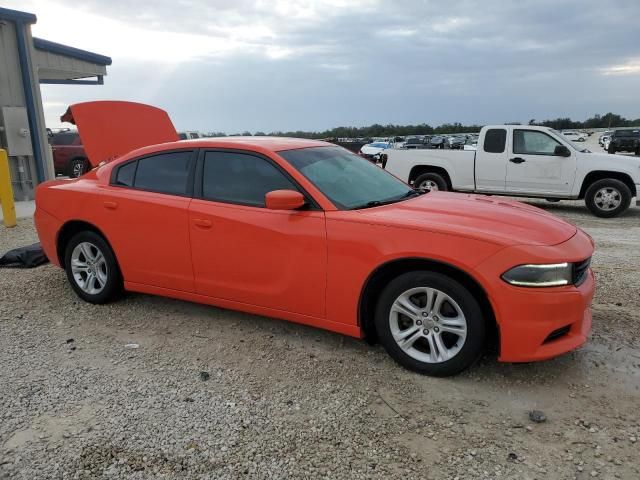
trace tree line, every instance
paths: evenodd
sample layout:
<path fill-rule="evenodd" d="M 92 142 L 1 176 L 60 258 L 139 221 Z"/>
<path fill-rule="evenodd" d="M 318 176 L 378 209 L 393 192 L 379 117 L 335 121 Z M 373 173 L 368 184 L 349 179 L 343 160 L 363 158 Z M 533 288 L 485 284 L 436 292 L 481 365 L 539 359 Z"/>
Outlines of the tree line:
<path fill-rule="evenodd" d="M 363 127 L 337 127 L 323 131 L 278 131 L 267 133 L 260 131 L 253 133 L 247 131 L 230 135 L 235 136 L 239 135 L 248 136 L 280 136 L 315 139 L 338 138 L 362 138 L 422 135 L 445 133 L 472 133 L 479 132 L 482 126 L 477 124 L 465 125 L 459 122 L 447 123 L 434 127 L 425 123 L 415 125 L 375 124 Z M 597 114 L 583 121 L 575 121 L 567 117 L 540 121 L 532 118 L 527 124 L 550 127 L 558 130 L 575 129 L 587 129 L 621 127 L 640 126 L 640 118 L 634 119 L 627 119 L 620 115 L 609 112 L 603 115 Z M 207 136 L 227 136 L 226 132 L 210 132 Z M 508 124 L 522 124 L 519 122 L 504 122 Z"/>

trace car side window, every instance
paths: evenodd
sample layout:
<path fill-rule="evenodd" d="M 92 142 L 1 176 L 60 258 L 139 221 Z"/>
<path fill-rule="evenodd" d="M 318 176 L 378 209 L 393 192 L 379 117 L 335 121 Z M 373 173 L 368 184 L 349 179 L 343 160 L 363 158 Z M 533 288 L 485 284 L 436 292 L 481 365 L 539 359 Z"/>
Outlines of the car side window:
<path fill-rule="evenodd" d="M 192 151 L 180 151 L 178 152 L 169 152 L 155 155 L 139 159 L 136 163 L 137 167 L 133 176 L 133 188 L 177 195 L 187 195 L 190 190 L 188 182 L 193 159 Z M 122 182 L 131 182 L 131 172 L 126 171 L 122 173 Z M 126 164 L 117 171 L 116 184 L 118 184 L 122 170 L 130 165 Z"/>
<path fill-rule="evenodd" d="M 520 154 L 554 155 L 555 147 L 562 144 L 544 132 L 532 130 L 514 130 L 513 145 L 513 153 Z"/>
<path fill-rule="evenodd" d="M 300 190 L 283 173 L 266 159 L 249 154 L 230 152 L 206 152 L 204 156 L 202 194 L 205 199 L 222 202 L 261 207 L 265 207 L 265 194 L 274 190 Z"/>
<path fill-rule="evenodd" d="M 72 132 L 67 133 L 62 133 L 54 134 L 51 138 L 50 144 L 57 146 L 64 146 L 73 145 L 79 137 L 78 133 Z"/>
<path fill-rule="evenodd" d="M 119 186 L 133 187 L 134 183 L 134 179 L 137 165 L 137 161 L 133 161 L 122 166 L 118 169 L 115 181 L 115 184 Z"/>
<path fill-rule="evenodd" d="M 484 146 L 484 151 L 488 153 L 502 153 L 505 151 L 505 147 L 507 134 L 506 129 L 490 129 L 485 133 Z"/>

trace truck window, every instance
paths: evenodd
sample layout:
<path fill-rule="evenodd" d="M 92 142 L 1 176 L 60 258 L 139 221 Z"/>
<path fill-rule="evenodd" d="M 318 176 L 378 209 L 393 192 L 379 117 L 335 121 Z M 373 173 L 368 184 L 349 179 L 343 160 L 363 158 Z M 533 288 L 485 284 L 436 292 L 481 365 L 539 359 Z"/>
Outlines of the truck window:
<path fill-rule="evenodd" d="M 513 143 L 513 152 L 517 154 L 552 155 L 554 154 L 555 147 L 562 144 L 544 132 L 533 130 L 520 130 L 514 130 Z"/>
<path fill-rule="evenodd" d="M 489 129 L 486 133 L 484 141 L 484 151 L 488 153 L 503 153 L 505 149 L 506 139 L 507 133 L 505 129 Z"/>

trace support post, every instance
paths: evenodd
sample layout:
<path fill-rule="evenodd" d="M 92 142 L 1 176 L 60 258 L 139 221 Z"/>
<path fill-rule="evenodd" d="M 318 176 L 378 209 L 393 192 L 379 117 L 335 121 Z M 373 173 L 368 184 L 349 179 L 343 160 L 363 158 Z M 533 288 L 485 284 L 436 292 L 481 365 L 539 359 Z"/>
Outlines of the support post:
<path fill-rule="evenodd" d="M 12 227 L 16 226 L 16 214 L 11 181 L 8 158 L 6 151 L 0 148 L 0 202 L 3 214 L 3 222 L 6 227 Z"/>

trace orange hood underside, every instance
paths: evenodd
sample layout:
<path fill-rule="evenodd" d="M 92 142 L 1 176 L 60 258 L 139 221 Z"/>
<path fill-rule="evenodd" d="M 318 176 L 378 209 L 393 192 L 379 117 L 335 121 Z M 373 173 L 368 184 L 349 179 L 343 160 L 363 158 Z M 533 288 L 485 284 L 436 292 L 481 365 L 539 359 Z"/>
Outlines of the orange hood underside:
<path fill-rule="evenodd" d="M 93 168 L 103 161 L 108 161 L 138 148 L 163 143 L 177 141 L 178 135 L 166 111 L 155 107 L 134 102 L 114 101 L 95 101 L 71 105 L 61 117 L 61 121 L 76 124 L 84 149 Z"/>

